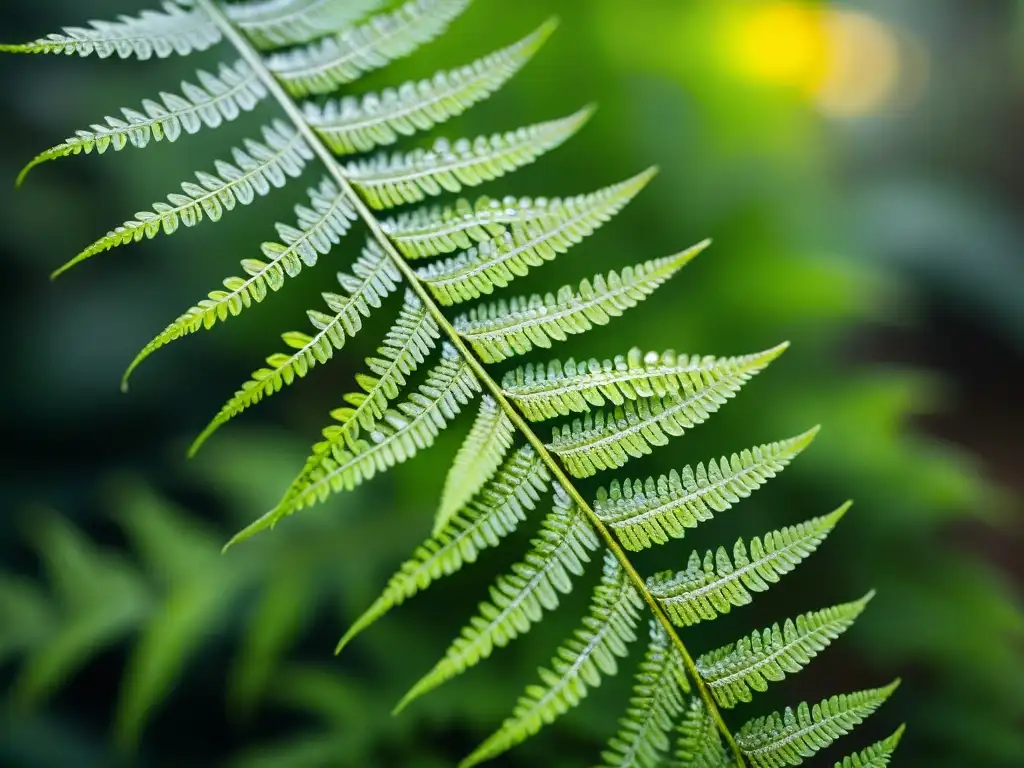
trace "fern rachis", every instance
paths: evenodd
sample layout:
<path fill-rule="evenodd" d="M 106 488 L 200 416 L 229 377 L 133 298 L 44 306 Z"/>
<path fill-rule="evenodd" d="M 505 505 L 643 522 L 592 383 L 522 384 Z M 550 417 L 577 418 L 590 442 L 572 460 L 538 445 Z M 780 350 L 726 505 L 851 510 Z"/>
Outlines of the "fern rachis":
<path fill-rule="evenodd" d="M 339 243 L 353 218 L 362 219 L 371 235 L 353 275 L 338 276 L 348 295 L 324 294 L 333 315 L 309 312 L 317 334 L 285 333 L 291 354 L 274 355 L 226 405 L 192 448 L 235 415 L 328 361 L 402 283 L 406 290 L 403 310 L 358 392 L 348 396 L 303 471 L 275 508 L 235 537 L 233 543 L 274 525 L 284 517 L 381 473 L 428 447 L 460 411 L 483 392 L 481 410 L 449 478 L 432 537 L 342 642 L 429 583 L 475 559 L 483 545 L 492 546 L 535 506 L 550 480 L 557 501 L 529 558 L 492 589 L 492 599 L 449 656 L 412 691 L 402 705 L 508 643 L 555 606 L 596 550 L 604 549 L 604 577 L 581 626 L 522 699 L 514 715 L 465 764 L 499 755 L 578 703 L 628 652 L 643 605 L 653 614 L 652 646 L 636 687 L 643 694 L 653 669 L 679 669 L 678 686 L 631 710 L 605 758 L 611 765 L 657 765 L 665 757 L 669 722 L 681 716 L 676 754 L 688 766 L 795 764 L 857 724 L 887 698 L 893 687 L 827 700 L 821 706 L 750 721 L 734 736 L 719 711 L 803 665 L 850 624 L 860 610 L 841 606 L 815 614 L 695 661 L 675 630 L 746 604 L 814 550 L 846 510 L 778 531 L 725 551 L 692 556 L 686 573 L 644 580 L 626 552 L 666 543 L 750 495 L 807 447 L 815 431 L 655 480 L 614 483 L 590 505 L 572 480 L 623 466 L 709 418 L 786 347 L 741 358 L 679 358 L 669 353 L 516 369 L 499 384 L 485 365 L 552 345 L 609 322 L 648 297 L 710 243 L 542 294 L 477 306 L 453 322 L 441 307 L 482 297 L 560 255 L 606 222 L 650 180 L 651 171 L 592 195 L 555 202 L 506 199 L 504 207 L 482 200 L 381 220 L 376 211 L 494 180 L 566 142 L 587 120 L 593 110 L 476 140 L 435 141 L 432 148 L 341 163 L 336 154 L 367 151 L 456 116 L 497 89 L 538 50 L 555 26 L 550 22 L 516 45 L 434 80 L 318 108 L 300 98 L 331 92 L 441 34 L 470 0 L 411 0 L 397 10 L 360 20 L 380 3 L 321 0 L 258 0 L 224 5 L 214 0 L 177 0 L 154 12 L 3 50 L 132 56 L 184 54 L 227 40 L 259 83 L 245 92 L 272 98 L 289 120 L 265 131 L 266 146 L 254 144 L 177 194 L 102 238 L 57 272 L 106 249 L 209 220 L 286 184 L 313 160 L 328 174 L 296 228 L 278 230 L 285 245 L 264 247 L 269 261 L 243 261 L 249 279 L 231 278 L 149 344 L 132 366 L 167 342 L 237 314 Z M 128 144 L 132 132 L 110 120 L 114 135 L 57 147 L 42 159 Z M 582 413 L 545 445 L 530 422 Z M 410 375 L 439 345 L 441 359 L 418 388 L 400 400 Z M 159 109 L 148 108 L 153 120 L 139 119 L 135 145 L 159 138 Z M 888 759 L 899 735 L 843 762 Z M 171 126 L 214 127 L 218 118 L 181 117 Z M 463 253 L 415 269 L 409 261 L 459 251 Z M 692 684 L 697 693 L 684 717 L 679 698 Z M 528 444 L 508 459 L 517 437 Z M 507 484 L 517 478 L 526 484 L 519 494 Z"/>

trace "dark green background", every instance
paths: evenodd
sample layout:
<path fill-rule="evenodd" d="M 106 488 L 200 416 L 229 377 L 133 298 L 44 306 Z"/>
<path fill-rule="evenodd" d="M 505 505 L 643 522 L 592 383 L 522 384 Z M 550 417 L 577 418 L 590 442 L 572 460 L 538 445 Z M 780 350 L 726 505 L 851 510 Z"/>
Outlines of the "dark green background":
<path fill-rule="evenodd" d="M 524 35 L 555 12 L 564 23 L 543 53 L 500 94 L 437 133 L 472 136 L 560 116 L 594 100 L 602 108 L 577 139 L 484 193 L 552 196 L 591 191 L 658 163 L 663 172 L 632 206 L 587 242 L 516 286 L 525 293 L 678 250 L 710 235 L 716 244 L 643 307 L 555 353 L 607 357 L 631 346 L 725 355 L 752 352 L 789 339 L 794 347 L 707 425 L 621 476 L 648 475 L 824 425 L 816 445 L 757 497 L 683 541 L 637 559 L 643 570 L 683 566 L 688 553 L 821 514 L 854 497 L 855 509 L 817 556 L 755 605 L 683 637 L 699 653 L 773 620 L 880 590 L 859 624 L 803 674 L 729 717 L 735 725 L 772 707 L 905 678 L 898 695 L 835 755 L 912 724 L 897 766 L 1012 768 L 1024 761 L 1024 625 L 1019 606 L 1021 403 L 1024 333 L 1021 209 L 1024 178 L 1017 148 L 1024 119 L 1024 12 L 1010 0 L 908 0 L 841 4 L 875 14 L 925 51 L 931 72 L 921 96 L 855 120 L 829 119 L 798 93 L 739 76 L 722 46 L 722 17 L 768 4 L 751 0 L 477 0 L 445 39 L 354 86 L 358 93 L 469 61 Z M 445 471 L 468 425 L 465 417 L 426 455 L 359 491 L 308 512 L 221 558 L 219 544 L 276 500 L 387 325 L 386 312 L 329 365 L 225 427 L 193 463 L 183 461 L 184 446 L 287 330 L 305 328 L 304 312 L 357 252 L 359 232 L 263 305 L 209 333 L 173 344 L 139 368 L 128 396 L 119 393 L 119 376 L 138 348 L 257 250 L 317 176 L 210 225 L 102 255 L 50 285 L 49 272 L 109 228 L 162 197 L 259 127 L 255 117 L 169 145 L 64 161 L 35 170 L 20 193 L 3 192 L 3 308 L 6 314 L 3 515 L 0 531 L 0 680 L 13 686 L 0 731 L 0 766 L 90 766 L 450 766 L 496 726 L 578 617 L 597 568 L 559 612 L 520 641 L 392 720 L 389 708 L 444 650 L 495 577 L 528 546 L 529 524 L 498 552 L 389 616 L 335 659 L 332 645 L 428 530 Z M 23 162 L 68 134 L 217 64 L 223 47 L 193 57 L 146 63 L 41 57 L 0 58 L 3 114 L 0 178 L 13 179 Z M 625 704 L 628 674 L 598 688 L 580 709 L 495 765 L 593 765 Z M 117 0 L 39 0 L 0 7 L 0 37 L 13 42 L 135 8 Z M 65 675 L 46 665 L 84 615 L 111 619 L 111 628 Z M 47 561 L 73 565 L 90 551 L 68 594 L 47 587 Z"/>

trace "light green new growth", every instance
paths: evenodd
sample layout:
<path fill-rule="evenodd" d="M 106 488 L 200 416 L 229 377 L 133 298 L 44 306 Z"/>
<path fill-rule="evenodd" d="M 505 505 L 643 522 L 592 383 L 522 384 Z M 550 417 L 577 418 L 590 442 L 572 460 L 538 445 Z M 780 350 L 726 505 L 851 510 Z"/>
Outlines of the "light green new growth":
<path fill-rule="evenodd" d="M 900 685 L 898 680 L 886 687 L 833 696 L 811 707 L 802 702 L 795 712 L 788 706 L 784 712 L 754 719 L 745 724 L 736 737 L 737 743 L 755 767 L 762 768 L 781 768 L 799 765 L 852 730 L 880 707 Z"/>
<path fill-rule="evenodd" d="M 818 431 L 816 427 L 802 435 L 790 439 L 761 446 L 727 457 L 698 464 L 695 470 L 687 465 L 680 474 L 673 470 L 669 475 L 640 481 L 613 481 L 607 489 L 601 488 L 593 505 L 594 511 L 609 528 L 614 531 L 622 545 L 633 552 L 669 542 L 670 538 L 683 538 L 686 531 L 712 519 L 715 512 L 724 512 L 750 495 L 779 473 L 812 442 Z"/>
<path fill-rule="evenodd" d="M 244 149 L 234 148 L 233 153 L 234 164 L 223 161 L 215 163 L 216 173 L 197 172 L 195 182 L 184 182 L 181 186 L 183 193 L 168 194 L 167 203 L 155 203 L 152 211 L 137 212 L 135 220 L 129 220 L 91 245 L 52 274 L 56 277 L 81 262 L 95 255 L 129 243 L 153 238 L 161 233 L 173 235 L 181 224 L 187 227 L 196 226 L 205 218 L 215 222 L 238 205 L 245 206 L 281 187 L 301 174 L 313 153 L 299 133 L 280 120 L 263 129 L 263 142 L 245 140 Z"/>
<path fill-rule="evenodd" d="M 668 443 L 670 437 L 678 437 L 706 420 L 739 391 L 747 381 L 766 367 L 781 351 L 776 349 L 762 355 L 746 358 L 743 364 L 721 370 L 712 369 L 696 381 L 686 381 L 680 389 L 663 397 L 627 401 L 612 411 L 598 411 L 554 430 L 552 443 L 548 446 L 563 462 L 574 477 L 582 478 L 591 476 L 600 471 L 622 467 L 632 458 L 639 458 Z"/>
<path fill-rule="evenodd" d="M 225 4 L 223 8 L 225 15 L 241 29 L 258 48 L 267 49 L 305 43 L 343 28 L 383 5 L 384 0 L 250 0 L 246 2 Z"/>
<path fill-rule="evenodd" d="M 687 570 L 678 574 L 661 573 L 648 580 L 648 589 L 677 626 L 690 626 L 730 612 L 733 607 L 741 607 L 753 601 L 752 593 L 765 592 L 817 549 L 851 506 L 848 502 L 831 514 L 768 533 L 763 538 L 753 537 L 748 547 L 741 538 L 734 546 L 731 560 L 724 546 L 703 556 L 696 552 L 691 553 Z"/>
<path fill-rule="evenodd" d="M 407 154 L 379 155 L 369 159 L 350 162 L 344 169 L 345 175 L 372 208 L 385 209 L 409 203 L 417 203 L 429 196 L 436 196 L 446 192 L 455 192 L 493 180 L 532 162 L 545 153 L 561 145 L 577 132 L 589 119 L 593 112 L 593 107 L 587 107 L 572 115 L 561 119 L 520 128 L 515 131 L 470 140 L 465 138 L 452 141 L 442 138 L 436 140 L 430 150 L 418 149 Z"/>
<path fill-rule="evenodd" d="M 383 593 L 365 613 L 356 620 L 336 648 L 338 653 L 358 634 L 380 618 L 392 608 L 425 589 L 438 579 L 456 572 L 466 564 L 475 562 L 483 549 L 496 546 L 526 518 L 526 513 L 535 509 L 540 497 L 549 487 L 550 477 L 543 463 L 530 446 L 525 446 L 508 458 L 497 474 L 473 501 L 453 515 L 444 529 L 425 542 L 389 581 Z"/>
<path fill-rule="evenodd" d="M 305 118 L 329 148 L 340 155 L 369 151 L 377 147 L 393 144 L 403 138 L 431 128 L 461 114 L 499 89 L 529 61 L 553 32 L 557 24 L 553 19 L 520 42 L 456 70 L 436 74 L 432 79 L 406 83 L 398 89 L 390 88 L 381 92 L 330 100 L 323 104 L 308 101 L 305 105 Z"/>
<path fill-rule="evenodd" d="M 706 242 L 674 256 L 656 259 L 622 270 L 621 274 L 613 271 L 582 282 L 578 290 L 564 285 L 557 293 L 514 298 L 476 307 L 455 321 L 455 328 L 485 363 L 499 362 L 509 357 L 527 353 L 535 347 L 550 348 L 555 341 L 564 341 L 570 336 L 584 333 L 596 326 L 605 325 L 645 299 L 690 261 L 710 243 Z"/>
<path fill-rule="evenodd" d="M 471 0 L 411 0 L 392 13 L 376 16 L 360 26 L 346 29 L 309 45 L 270 55 L 264 63 L 288 93 L 296 97 L 329 93 L 367 73 L 414 52 L 419 46 L 441 35 L 452 20 L 462 13 Z"/>
<path fill-rule="evenodd" d="M 782 681 L 788 675 L 796 674 L 851 626 L 875 594 L 871 593 L 858 601 L 807 613 L 797 617 L 795 621 L 787 619 L 782 627 L 777 624 L 700 657 L 696 666 L 721 707 L 730 708 L 741 702 L 748 703 L 753 700 L 753 693 L 766 691 L 769 683 Z"/>
<path fill-rule="evenodd" d="M 563 492 L 556 485 L 554 508 L 544 521 L 531 550 L 521 562 L 512 567 L 511 572 L 498 578 L 490 590 L 490 602 L 481 603 L 479 615 L 475 616 L 448 649 L 443 659 L 408 692 L 396 708 L 395 712 L 402 711 L 412 701 L 490 656 L 495 647 L 503 647 L 529 630 L 533 624 L 541 620 L 544 611 L 558 608 L 561 596 L 572 590 L 572 577 L 581 575 L 591 553 L 599 548 L 600 542 L 588 523 L 585 513 Z"/>
<path fill-rule="evenodd" d="M 186 82 L 181 83 L 182 95 L 163 92 L 158 100 L 145 99 L 140 110 L 122 108 L 123 117 L 106 117 L 106 122 L 93 125 L 40 154 L 24 167 L 15 184 L 20 186 L 29 172 L 44 162 L 83 153 L 104 154 L 107 150 L 120 151 L 127 147 L 144 148 L 152 141 L 175 141 L 184 133 L 192 135 L 204 128 L 216 128 L 239 117 L 242 113 L 252 111 L 267 95 L 267 89 L 246 61 L 240 60 L 231 65 L 221 64 L 216 76 L 201 70 L 196 73 L 199 86 Z"/>
<path fill-rule="evenodd" d="M 136 17 L 121 15 L 116 22 L 90 21 L 88 27 L 65 27 L 62 31 L 28 43 L 17 45 L 0 45 L 0 52 L 38 54 L 95 55 L 100 58 L 117 56 L 123 59 L 133 57 L 143 60 L 153 57 L 165 58 L 174 54 L 185 55 L 209 48 L 222 40 L 222 32 L 201 7 L 193 8 L 192 0 L 166 0 L 162 5 L 162 11 L 144 10 Z"/>
<path fill-rule="evenodd" d="M 905 726 L 901 726 L 895 733 L 886 739 L 875 744 L 859 753 L 847 757 L 835 764 L 834 768 L 886 768 L 890 763 L 891 758 L 898 746 L 905 731 Z"/>
<path fill-rule="evenodd" d="M 602 675 L 616 675 L 619 660 L 628 655 L 630 643 L 636 640 L 635 628 L 645 603 L 611 552 L 606 550 L 602 580 L 596 589 L 583 624 L 557 652 L 547 668 L 540 668 L 541 684 L 528 686 L 510 718 L 473 753 L 460 764 L 460 768 L 468 768 L 502 753 L 536 733 L 543 727 L 578 705 L 591 689 L 600 685 Z"/>
<path fill-rule="evenodd" d="M 510 231 L 455 256 L 418 269 L 416 273 L 441 305 L 450 306 L 491 294 L 497 289 L 507 287 L 512 281 L 529 273 L 531 268 L 542 266 L 584 239 L 609 220 L 634 198 L 656 173 L 652 169 L 632 179 L 591 195 L 552 204 L 545 215 L 539 215 L 522 224 L 513 224 Z"/>
<path fill-rule="evenodd" d="M 683 661 L 660 625 L 654 621 L 650 621 L 650 640 L 644 659 L 640 664 L 626 716 L 620 720 L 621 726 L 619 733 L 611 739 L 606 750 L 602 753 L 603 765 L 613 768 L 657 768 L 662 765 L 671 743 L 669 735 L 685 707 L 685 695 L 690 691 Z"/>
<path fill-rule="evenodd" d="M 605 768 L 776 768 L 798 764 L 861 722 L 894 690 L 865 691 L 750 721 L 735 735 L 721 713 L 803 668 L 855 621 L 869 598 L 804 614 L 694 659 L 676 629 L 711 620 L 753 600 L 815 551 L 850 507 L 749 541 L 690 556 L 686 571 L 644 578 L 629 553 L 672 542 L 750 496 L 810 445 L 818 430 L 647 479 L 606 478 L 590 505 L 573 480 L 624 466 L 705 421 L 786 350 L 787 344 L 736 358 L 632 350 L 609 359 L 525 362 L 499 379 L 487 366 L 590 331 L 642 302 L 711 243 L 544 292 L 510 299 L 500 294 L 512 281 L 564 254 L 611 220 L 654 178 L 655 168 L 592 193 L 561 197 L 488 196 L 421 205 L 427 198 L 463 191 L 513 172 L 566 142 L 588 121 L 594 109 L 505 132 L 352 158 L 449 121 L 492 95 L 532 59 L 557 26 L 552 19 L 518 42 L 459 68 L 358 96 L 342 87 L 415 51 L 444 32 L 471 0 L 409 0 L 399 7 L 376 0 L 173 0 L 159 10 L 76 28 L 24 45 L 0 45 L 0 51 L 150 58 L 192 53 L 222 41 L 230 48 L 214 76 L 200 70 L 196 81 L 91 126 L 38 155 L 22 173 L 53 158 L 150 146 L 241 119 L 261 101 L 274 102 L 282 116 L 209 172 L 94 243 L 56 273 L 101 252 L 220 217 L 292 182 L 314 161 L 321 176 L 291 225 L 276 224 L 277 239 L 178 317 L 142 349 L 123 378 L 159 348 L 240 314 L 329 256 L 342 290 L 323 294 L 327 310 L 307 312 L 314 331 L 282 334 L 289 351 L 271 356 L 221 409 L 192 445 L 190 455 L 231 418 L 332 360 L 375 311 L 393 312 L 391 326 L 277 505 L 230 540 L 229 546 L 275 525 L 289 515 L 366 482 L 433 445 L 441 432 L 480 395 L 476 418 L 451 464 L 430 538 L 418 547 L 339 642 L 338 650 L 392 609 L 499 545 L 536 508 L 548 510 L 524 558 L 490 587 L 486 599 L 437 663 L 405 694 L 396 711 L 506 646 L 558 608 L 596 551 L 604 551 L 604 571 L 581 627 L 562 647 L 501 728 L 463 763 L 465 767 L 496 757 L 575 706 L 627 655 L 645 606 L 650 612 L 650 638 L 620 730 L 600 755 Z M 104 634 L 118 621 L 121 603 L 105 593 L 69 631 Z M 899 741 L 900 732 L 842 761 L 836 768 L 885 768 Z M 75 661 L 56 652 L 27 665 L 26 697 Z M 140 713 L 158 695 L 151 676 L 128 691 L 129 708 Z M 360 255 L 338 247 L 357 220 L 369 231 Z M 530 423 L 565 417 L 546 446 Z M 250 645 L 255 653 L 278 642 L 280 627 L 271 627 Z M 494 295 L 452 321 L 444 308 Z M 61 567 L 59 588 L 75 589 L 71 571 Z M 385 221 L 377 210 L 411 205 Z M 168 647 L 155 629 L 146 647 Z M 262 685 L 259 671 L 241 686 Z M 211 610 L 205 596 L 194 610 Z"/>
<path fill-rule="evenodd" d="M 482 399 L 479 412 L 471 430 L 456 456 L 447 476 L 440 506 L 436 515 L 432 535 L 437 536 L 448 524 L 451 519 L 497 471 L 507 453 L 513 446 L 515 434 L 514 425 L 492 397 L 485 395 Z"/>

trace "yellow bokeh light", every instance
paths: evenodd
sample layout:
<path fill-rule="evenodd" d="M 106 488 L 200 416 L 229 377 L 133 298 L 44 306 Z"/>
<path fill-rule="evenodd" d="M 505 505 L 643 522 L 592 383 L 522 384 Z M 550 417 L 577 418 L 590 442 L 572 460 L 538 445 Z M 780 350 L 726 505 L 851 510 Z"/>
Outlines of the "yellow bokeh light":
<path fill-rule="evenodd" d="M 829 68 L 829 50 L 823 12 L 803 2 L 759 2 L 752 10 L 738 17 L 732 30 L 730 52 L 741 72 L 751 79 L 770 84 L 792 86 L 812 94 L 825 78 Z"/>

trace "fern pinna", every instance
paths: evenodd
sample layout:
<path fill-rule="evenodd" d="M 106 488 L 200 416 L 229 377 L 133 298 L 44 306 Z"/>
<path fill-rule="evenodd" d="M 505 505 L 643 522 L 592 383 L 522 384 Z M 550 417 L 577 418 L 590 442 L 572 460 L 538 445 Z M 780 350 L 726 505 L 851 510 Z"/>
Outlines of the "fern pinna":
<path fill-rule="evenodd" d="M 483 198 L 389 212 L 504 176 L 563 144 L 587 122 L 592 109 L 478 138 L 438 139 L 425 148 L 360 156 L 442 123 L 494 93 L 535 55 L 556 27 L 552 20 L 516 43 L 455 70 L 362 96 L 337 95 L 345 86 L 443 34 L 471 0 L 413 0 L 389 9 L 383 0 L 167 0 L 160 10 L 75 28 L 3 51 L 137 57 L 184 55 L 222 43 L 234 53 L 215 74 L 199 71 L 193 83 L 91 126 L 39 155 L 26 169 L 59 157 L 172 141 L 240 118 L 263 100 L 274 100 L 282 114 L 223 160 L 84 249 L 57 273 L 102 252 L 213 220 L 289 184 L 311 165 L 323 174 L 289 223 L 233 276 L 167 325 L 139 354 L 127 373 L 164 345 L 239 315 L 333 252 L 358 221 L 369 231 L 367 241 L 309 317 L 312 331 L 284 333 L 285 351 L 273 355 L 232 396 L 193 445 L 193 451 L 234 416 L 331 360 L 374 311 L 397 311 L 395 323 L 296 478 L 273 509 L 234 538 L 234 544 L 337 492 L 346 491 L 426 449 L 463 409 L 476 408 L 476 419 L 450 470 L 431 536 L 391 578 L 383 593 L 342 639 L 338 650 L 387 611 L 478 558 L 532 516 L 537 530 L 530 552 L 490 588 L 488 599 L 399 708 L 487 658 L 555 610 L 582 571 L 596 560 L 603 571 L 586 614 L 496 732 L 462 763 L 471 766 L 507 751 L 577 704 L 607 675 L 615 674 L 634 644 L 647 644 L 620 730 L 600 757 L 605 766 L 796 766 L 856 727 L 890 696 L 896 684 L 843 695 L 750 720 L 733 731 L 721 714 L 804 667 L 854 622 L 870 598 L 806 613 L 694 658 L 678 631 L 748 604 L 819 548 L 849 507 L 714 551 L 692 553 L 681 571 L 642 578 L 628 553 L 668 543 L 738 503 L 784 469 L 815 438 L 813 431 L 657 477 L 612 480 L 588 503 L 573 481 L 622 467 L 704 422 L 785 350 L 785 345 L 756 354 L 721 358 L 632 349 L 610 358 L 526 363 L 498 380 L 485 366 L 533 352 L 608 323 L 651 295 L 707 247 L 708 242 L 538 295 L 487 298 L 564 253 L 607 222 L 652 180 L 653 169 L 603 189 L 562 199 Z M 903 730 L 836 766 L 885 766 Z M 534 425 L 557 418 L 549 443 L 541 439 Z M 444 309 L 482 300 L 450 318 Z M 423 366 L 422 384 L 409 383 Z"/>

